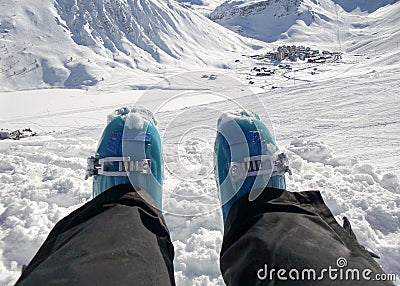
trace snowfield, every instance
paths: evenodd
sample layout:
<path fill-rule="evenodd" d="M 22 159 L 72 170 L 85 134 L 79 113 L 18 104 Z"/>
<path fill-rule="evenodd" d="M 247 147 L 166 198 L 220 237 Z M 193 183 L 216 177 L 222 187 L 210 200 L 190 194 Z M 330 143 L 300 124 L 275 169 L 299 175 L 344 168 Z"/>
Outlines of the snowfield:
<path fill-rule="evenodd" d="M 256 95 L 267 107 L 279 145 L 288 153 L 294 175 L 288 177 L 289 190 L 321 190 L 324 198 L 339 222 L 344 215 L 350 218 L 355 232 L 361 243 L 381 256 L 380 263 L 388 273 L 399 273 L 398 261 L 400 257 L 399 248 L 400 186 L 399 181 L 400 167 L 400 123 L 394 110 L 400 110 L 399 101 L 395 98 L 400 89 L 395 87 L 390 95 L 382 87 L 388 85 L 390 78 L 371 81 L 369 77 L 356 79 L 370 87 L 361 93 L 357 84 L 348 85 L 346 79 L 327 80 L 322 83 L 303 84 Z M 29 126 L 53 128 L 55 132 L 41 131 L 37 137 L 25 138 L 18 141 L 6 140 L 0 141 L 1 243 L 2 259 L 1 270 L 2 284 L 11 284 L 19 276 L 21 266 L 29 261 L 56 222 L 91 198 L 91 182 L 84 180 L 87 157 L 93 154 L 108 114 L 119 101 L 123 106 L 130 102 L 126 93 L 99 96 L 97 109 L 62 111 L 63 106 L 53 107 L 51 114 L 24 119 L 25 113 L 19 115 L 17 110 L 12 116 L 21 120 L 9 121 L 10 126 Z M 164 143 L 166 173 L 164 189 L 164 211 L 176 249 L 175 268 L 178 285 L 223 285 L 218 263 L 223 228 L 217 192 L 212 171 L 212 152 L 217 118 L 222 111 L 236 107 L 232 103 L 221 101 L 210 104 L 189 104 L 184 108 L 159 112 L 156 116 Z M 77 90 L 53 90 L 67 103 L 73 104 L 91 99 L 95 95 Z M 40 106 L 52 105 L 51 99 L 55 95 L 47 91 L 35 91 L 30 95 L 26 92 L 2 94 L 3 98 L 21 96 L 41 98 Z M 264 112 L 253 95 L 246 95 L 237 100 L 247 108 L 260 114 Z M 42 126 L 47 119 L 48 125 Z"/>
<path fill-rule="evenodd" d="M 141 105 L 154 112 L 163 142 L 165 167 L 163 209 L 175 247 L 175 276 L 178 285 L 224 285 L 219 268 L 219 253 L 222 241 L 223 225 L 213 170 L 213 147 L 218 116 L 229 110 L 244 108 L 258 113 L 275 134 L 278 146 L 287 153 L 293 175 L 287 177 L 288 189 L 292 191 L 319 190 L 339 223 L 347 216 L 360 243 L 381 257 L 378 261 L 387 273 L 400 274 L 400 99 L 400 69 L 399 30 L 400 2 L 378 1 L 373 5 L 360 0 L 350 5 L 347 1 L 286 1 L 290 11 L 303 11 L 315 15 L 309 26 L 293 12 L 288 28 L 277 35 L 264 31 L 263 39 L 275 37 L 270 45 L 254 39 L 244 38 L 213 22 L 201 14 L 222 1 L 191 1 L 187 3 L 152 1 L 135 1 L 144 7 L 130 15 L 125 4 L 118 9 L 117 1 L 109 1 L 111 8 L 101 6 L 103 1 L 48 1 L 44 4 L 10 1 L 0 3 L 0 95 L 0 128 L 17 129 L 30 128 L 37 132 L 37 136 L 13 140 L 0 140 L 0 285 L 13 285 L 19 276 L 23 265 L 29 262 L 56 222 L 92 198 L 91 179 L 85 181 L 86 159 L 94 153 L 108 114 L 117 108 L 129 105 Z M 291 44 L 342 52 L 342 59 L 322 64 L 282 61 L 293 69 L 278 69 L 279 63 L 249 58 L 272 50 L 278 46 Z M 256 76 L 250 72 L 255 65 L 277 70 L 272 76 Z M 131 35 L 125 23 L 142 26 L 141 35 Z M 251 24 L 261 32 L 260 22 L 244 18 L 239 24 Z M 100 29 L 96 19 L 108 18 L 111 26 Z M 80 16 L 73 20 L 67 12 L 75 9 Z M 32 71 L 22 69 L 32 62 Z M 257 10 L 248 17 L 260 17 Z M 163 29 L 150 27 L 157 22 Z"/>

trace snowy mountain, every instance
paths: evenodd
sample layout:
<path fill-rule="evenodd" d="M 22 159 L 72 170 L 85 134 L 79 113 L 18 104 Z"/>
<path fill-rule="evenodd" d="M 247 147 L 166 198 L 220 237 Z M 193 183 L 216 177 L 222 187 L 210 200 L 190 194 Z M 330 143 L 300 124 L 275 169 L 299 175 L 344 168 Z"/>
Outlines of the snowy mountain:
<path fill-rule="evenodd" d="M 354 36 L 353 30 L 363 27 L 363 32 L 367 32 L 369 26 L 375 27 L 378 21 L 385 23 L 392 17 L 384 12 L 390 13 L 399 9 L 398 1 L 392 0 L 366 1 L 353 1 L 331 0 L 320 1 L 314 0 L 286 0 L 282 1 L 264 0 L 245 0 L 239 1 L 231 0 L 225 2 L 216 8 L 208 17 L 214 21 L 244 36 L 253 38 L 268 42 L 280 41 L 294 43 L 304 43 L 316 46 L 334 47 L 341 51 L 343 45 L 348 48 L 343 41 Z M 397 25 L 387 26 L 393 34 L 398 32 Z M 375 14 L 371 16 L 378 8 L 383 8 Z M 372 19 L 375 23 L 368 21 Z M 377 35 L 373 33 L 369 36 Z"/>
<path fill-rule="evenodd" d="M 130 84 L 140 86 L 150 82 L 154 75 L 165 73 L 168 65 L 168 70 L 175 68 L 185 68 L 197 69 L 209 66 L 215 68 L 224 67 L 233 51 L 251 51 L 250 42 L 212 22 L 201 14 L 174 1 L 148 0 L 123 1 L 119 0 L 105 1 L 96 1 L 90 0 L 76 1 L 47 0 L 38 2 L 2 1 L 0 8 L 0 79 L 2 83 L 0 90 L 29 89 L 34 88 L 91 86 L 105 80 L 111 80 L 116 74 L 129 75 Z"/>
<path fill-rule="evenodd" d="M 245 36 L 259 39 L 263 41 L 272 42 L 278 39 L 279 35 L 285 32 L 295 23 L 298 18 L 303 19 L 310 18 L 310 15 L 298 15 L 299 7 L 302 1 L 298 0 L 272 1 L 268 0 L 264 1 L 228 1 L 217 7 L 210 15 L 210 19 L 219 23 Z"/>

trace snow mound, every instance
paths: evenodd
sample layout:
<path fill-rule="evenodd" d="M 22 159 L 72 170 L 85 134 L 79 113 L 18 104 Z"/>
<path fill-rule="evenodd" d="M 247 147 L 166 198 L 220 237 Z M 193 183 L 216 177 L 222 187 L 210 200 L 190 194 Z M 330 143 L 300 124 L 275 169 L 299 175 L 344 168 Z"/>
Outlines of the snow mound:
<path fill-rule="evenodd" d="M 342 158 L 334 157 L 331 151 L 327 145 L 323 142 L 305 141 L 297 138 L 291 141 L 289 150 L 298 155 L 303 159 L 309 162 L 319 162 L 336 167 L 339 166 L 349 166 L 358 162 L 353 158 Z"/>
<path fill-rule="evenodd" d="M 243 119 L 247 118 L 248 121 L 250 121 L 254 118 L 260 120 L 259 116 L 255 113 L 251 111 L 243 110 L 234 110 L 222 114 L 218 120 L 217 125 L 217 129 L 220 130 L 221 130 L 222 126 L 228 122 L 229 122 L 236 119 Z"/>

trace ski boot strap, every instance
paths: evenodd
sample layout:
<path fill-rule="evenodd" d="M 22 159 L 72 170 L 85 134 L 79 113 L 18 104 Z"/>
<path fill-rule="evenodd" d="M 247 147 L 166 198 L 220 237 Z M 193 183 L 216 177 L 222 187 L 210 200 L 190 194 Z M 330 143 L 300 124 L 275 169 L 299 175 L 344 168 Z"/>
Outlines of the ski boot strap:
<path fill-rule="evenodd" d="M 237 162 L 230 162 L 230 174 L 233 180 L 237 180 L 252 176 L 263 175 L 271 174 L 271 176 L 282 175 L 287 172 L 291 175 L 291 171 L 289 167 L 289 162 L 285 154 L 282 153 L 276 156 L 263 155 L 248 157 L 244 157 L 243 161 Z"/>
<path fill-rule="evenodd" d="M 97 158 L 92 156 L 87 159 L 88 166 L 85 178 L 86 180 L 90 177 L 99 175 L 115 177 L 116 176 L 129 176 L 129 172 L 136 172 L 144 174 L 151 174 L 151 159 L 145 159 L 134 161 L 132 161 L 130 157 L 115 157 Z"/>

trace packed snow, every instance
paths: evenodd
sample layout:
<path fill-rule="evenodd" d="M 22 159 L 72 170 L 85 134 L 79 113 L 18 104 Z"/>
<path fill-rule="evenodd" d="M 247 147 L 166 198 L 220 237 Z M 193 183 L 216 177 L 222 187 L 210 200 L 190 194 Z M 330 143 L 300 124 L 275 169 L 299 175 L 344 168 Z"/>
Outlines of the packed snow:
<path fill-rule="evenodd" d="M 31 128 L 37 135 L 17 140 L 0 140 L 0 285 L 12 285 L 18 279 L 23 265 L 29 262 L 56 222 L 92 198 L 91 181 L 85 180 L 86 158 L 93 155 L 108 115 L 117 108 L 134 105 L 145 107 L 155 113 L 163 143 L 165 167 L 163 209 L 175 247 L 175 277 L 178 285 L 224 285 L 219 268 L 219 253 L 222 241 L 223 223 L 213 171 L 213 148 L 218 117 L 224 112 L 244 108 L 259 115 L 275 134 L 278 147 L 287 153 L 293 175 L 287 177 L 288 189 L 292 191 L 321 190 L 324 199 L 340 224 L 343 216 L 347 216 L 360 243 L 381 257 L 378 261 L 387 273 L 400 274 L 400 136 L 399 101 L 400 53 L 398 46 L 400 2 L 388 1 L 355 1 L 353 5 L 345 1 L 284 1 L 297 4 L 289 7 L 290 17 L 303 13 L 277 35 L 267 29 L 259 38 L 274 40 L 270 45 L 235 34 L 203 16 L 204 11 L 223 3 L 219 1 L 190 1 L 186 2 L 136 1 L 143 5 L 143 11 L 130 12 L 129 1 L 117 9 L 117 1 L 106 1 L 110 7 L 103 7 L 103 1 L 46 1 L 42 3 L 10 1 L 0 3 L 0 90 L 9 92 L 0 92 L 0 129 L 13 130 Z M 285 60 L 279 62 L 292 69 L 277 68 L 279 63 L 250 57 L 263 54 L 287 43 L 343 52 L 341 58 L 321 64 Z M 256 65 L 276 70 L 271 76 L 256 76 L 251 71 Z M 142 26 L 141 35 L 131 35 L 124 23 Z M 111 25 L 100 29 L 96 19 L 106 17 Z M 308 13 L 314 15 L 308 27 L 302 17 Z M 243 19 L 256 28 L 261 32 L 260 22 Z M 151 28 L 153 21 L 165 29 Z M 75 19 L 68 11 L 77 11 Z M 142 19 L 151 14 L 152 19 Z"/>

